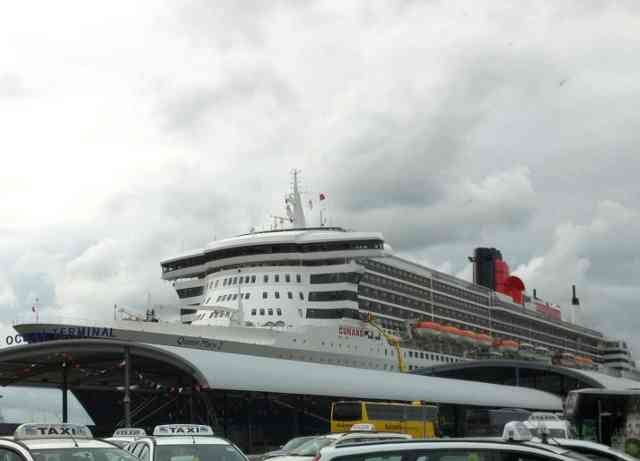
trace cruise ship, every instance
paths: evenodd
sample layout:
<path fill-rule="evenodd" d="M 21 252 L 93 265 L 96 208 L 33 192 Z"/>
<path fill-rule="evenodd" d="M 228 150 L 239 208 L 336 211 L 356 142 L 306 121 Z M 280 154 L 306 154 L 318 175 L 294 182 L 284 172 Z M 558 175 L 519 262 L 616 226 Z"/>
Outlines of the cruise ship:
<path fill-rule="evenodd" d="M 206 247 L 161 261 L 162 278 L 174 286 L 179 301 L 180 321 L 164 321 L 148 311 L 146 318 L 131 317 L 97 322 L 24 323 L 14 326 L 28 343 L 60 338 L 99 337 L 267 357 L 391 371 L 408 371 L 443 363 L 500 358 L 542 361 L 564 366 L 595 369 L 614 375 L 636 378 L 635 364 L 626 343 L 577 324 L 573 314 L 580 308 L 574 287 L 572 302 L 563 315 L 560 307 L 527 293 L 523 281 L 512 274 L 499 249 L 476 248 L 473 255 L 474 283 L 469 282 L 398 256 L 380 233 L 355 231 L 337 227 L 307 226 L 298 173 L 294 170 L 291 190 L 285 197 L 288 228 L 275 228 L 211 242 Z"/>

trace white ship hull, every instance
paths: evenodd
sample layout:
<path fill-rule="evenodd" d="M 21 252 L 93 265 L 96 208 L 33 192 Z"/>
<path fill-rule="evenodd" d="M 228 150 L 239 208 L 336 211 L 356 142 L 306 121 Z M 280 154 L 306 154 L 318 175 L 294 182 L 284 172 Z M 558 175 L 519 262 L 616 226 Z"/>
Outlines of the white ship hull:
<path fill-rule="evenodd" d="M 98 322 L 94 324 L 66 323 L 24 323 L 14 327 L 23 337 L 26 342 L 32 343 L 71 338 L 98 338 L 170 346 L 263 357 L 381 370 L 398 371 L 398 362 L 395 351 L 380 335 L 368 328 L 346 324 L 337 328 L 327 326 L 301 327 L 286 331 L 274 329 L 252 328 L 237 326 L 203 326 L 164 322 L 148 322 L 120 320 Z M 416 368 L 447 362 L 460 361 L 459 357 L 436 353 L 416 353 L 412 350 L 409 358 L 409 349 L 401 348 L 406 364 Z"/>

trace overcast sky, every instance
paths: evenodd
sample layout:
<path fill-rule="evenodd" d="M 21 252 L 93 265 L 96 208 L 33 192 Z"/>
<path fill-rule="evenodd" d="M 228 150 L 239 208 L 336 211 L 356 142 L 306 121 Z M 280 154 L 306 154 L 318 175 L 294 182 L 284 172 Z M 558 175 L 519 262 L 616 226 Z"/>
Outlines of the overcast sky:
<path fill-rule="evenodd" d="M 267 224 L 269 213 L 280 213 L 291 167 L 301 168 L 306 191 L 327 193 L 331 223 L 360 230 L 383 231 L 389 243 L 404 256 L 469 278 L 467 258 L 478 244 L 498 247 L 528 287 L 554 302 L 568 303 L 571 284 L 577 283 L 586 322 L 610 334 L 626 336 L 640 353 L 640 207 L 639 203 L 640 141 L 640 4 L 636 1 L 337 1 L 141 1 L 129 2 L 13 2 L 0 9 L 0 319 L 6 330 L 14 319 L 32 318 L 30 307 L 38 296 L 43 314 L 85 318 L 111 317 L 113 303 L 143 310 L 149 292 L 153 303 L 175 304 L 175 293 L 160 280 L 159 259 Z"/>

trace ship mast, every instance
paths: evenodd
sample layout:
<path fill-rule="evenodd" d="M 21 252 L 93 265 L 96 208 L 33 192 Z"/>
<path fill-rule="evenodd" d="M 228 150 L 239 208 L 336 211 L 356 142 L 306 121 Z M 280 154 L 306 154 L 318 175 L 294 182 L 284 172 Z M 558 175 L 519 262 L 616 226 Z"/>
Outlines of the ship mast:
<path fill-rule="evenodd" d="M 287 214 L 294 228 L 306 228 L 306 221 L 299 189 L 299 178 L 300 170 L 293 169 L 291 173 L 293 178 L 292 187 L 292 192 L 287 195 L 285 199 L 287 206 Z"/>

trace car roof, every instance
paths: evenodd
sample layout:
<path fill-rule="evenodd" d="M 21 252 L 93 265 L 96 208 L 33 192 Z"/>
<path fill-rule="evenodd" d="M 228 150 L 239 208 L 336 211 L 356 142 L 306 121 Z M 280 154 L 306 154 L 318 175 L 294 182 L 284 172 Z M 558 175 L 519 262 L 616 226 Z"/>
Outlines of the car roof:
<path fill-rule="evenodd" d="M 135 442 L 146 441 L 144 440 L 150 441 L 158 445 L 194 445 L 192 444 L 201 445 L 231 445 L 231 442 L 223 438 L 214 436 L 144 436 L 135 440 Z"/>
<path fill-rule="evenodd" d="M 373 439 L 378 438 L 390 437 L 394 437 L 400 439 L 409 439 L 412 437 L 407 434 L 401 433 L 388 432 L 366 431 L 351 431 L 353 432 L 335 433 L 331 433 L 324 436 L 325 437 L 338 439 L 342 440 L 343 439 L 352 437 L 354 438 L 369 437 Z"/>
<path fill-rule="evenodd" d="M 637 459 L 623 452 L 614 449 L 606 445 L 601 444 L 596 442 L 576 439 L 566 439 L 550 438 L 549 443 L 558 445 L 569 449 L 574 448 L 581 448 L 579 447 L 587 448 L 613 454 L 617 456 L 631 460 L 635 460 Z"/>
<path fill-rule="evenodd" d="M 83 448 L 117 448 L 114 444 L 98 439 L 63 439 L 59 438 L 51 439 L 36 439 L 20 440 L 19 442 L 29 449 L 55 449 L 74 448 L 78 447 Z"/>
<path fill-rule="evenodd" d="M 323 449 L 322 454 L 328 457 L 337 456 L 345 456 L 351 454 L 356 454 L 373 450 L 378 451 L 387 451 L 421 449 L 472 448 L 504 450 L 523 451 L 545 455 L 551 455 L 565 459 L 575 461 L 572 457 L 569 457 L 557 452 L 553 449 L 548 449 L 537 444 L 533 444 L 482 439 L 473 440 L 469 439 L 412 439 L 407 440 L 401 440 L 375 441 L 349 444 L 341 444 L 329 447 Z"/>

